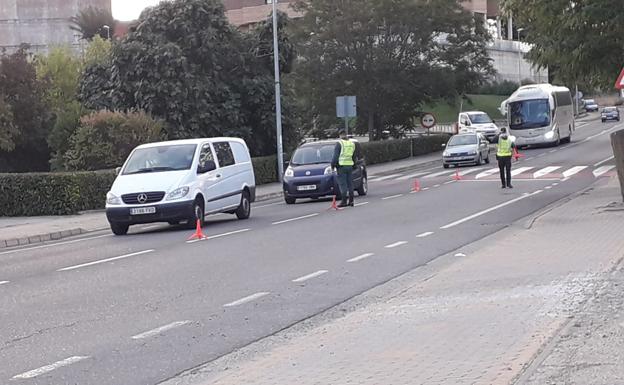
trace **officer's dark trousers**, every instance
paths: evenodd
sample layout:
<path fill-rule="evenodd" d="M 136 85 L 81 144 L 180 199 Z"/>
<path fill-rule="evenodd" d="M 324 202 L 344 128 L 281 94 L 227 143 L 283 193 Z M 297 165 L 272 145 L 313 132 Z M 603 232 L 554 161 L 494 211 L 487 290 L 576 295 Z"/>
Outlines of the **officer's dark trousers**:
<path fill-rule="evenodd" d="M 511 186 L 511 156 L 497 156 L 501 183 L 503 187 Z"/>
<path fill-rule="evenodd" d="M 346 203 L 348 197 L 350 202 L 353 202 L 354 198 L 353 174 L 353 170 L 351 166 L 338 166 L 338 182 L 341 195 L 341 199 L 343 203 Z"/>

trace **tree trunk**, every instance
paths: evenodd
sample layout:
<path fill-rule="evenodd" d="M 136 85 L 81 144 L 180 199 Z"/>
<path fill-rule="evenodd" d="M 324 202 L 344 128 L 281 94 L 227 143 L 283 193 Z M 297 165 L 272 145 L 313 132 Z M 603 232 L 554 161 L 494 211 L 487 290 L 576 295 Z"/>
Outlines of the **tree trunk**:
<path fill-rule="evenodd" d="M 616 167 L 621 189 L 622 196 L 624 202 L 624 130 L 619 130 L 611 134 L 611 142 L 615 159 Z"/>
<path fill-rule="evenodd" d="M 375 122 L 374 120 L 375 116 L 374 112 L 372 108 L 369 108 L 368 115 L 368 131 L 369 141 L 374 141 L 375 139 Z"/>

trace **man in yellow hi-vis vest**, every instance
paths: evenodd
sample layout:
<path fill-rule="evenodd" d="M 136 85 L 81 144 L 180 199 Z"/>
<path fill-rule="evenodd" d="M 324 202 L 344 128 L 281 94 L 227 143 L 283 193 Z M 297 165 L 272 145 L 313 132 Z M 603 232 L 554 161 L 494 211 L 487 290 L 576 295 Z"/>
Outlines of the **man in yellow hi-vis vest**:
<path fill-rule="evenodd" d="M 357 156 L 356 155 L 356 144 L 349 139 L 345 130 L 340 130 L 340 140 L 336 145 L 332 162 L 333 167 L 337 168 L 338 180 L 341 198 L 341 202 L 338 207 L 354 206 L 353 170 L 356 165 Z M 347 194 L 348 196 L 348 203 L 347 200 Z"/>
<path fill-rule="evenodd" d="M 511 181 L 511 162 L 513 149 L 515 145 L 511 138 L 509 137 L 505 128 L 501 128 L 501 133 L 498 140 L 497 158 L 499 167 L 500 177 L 502 185 L 501 188 L 513 188 Z"/>

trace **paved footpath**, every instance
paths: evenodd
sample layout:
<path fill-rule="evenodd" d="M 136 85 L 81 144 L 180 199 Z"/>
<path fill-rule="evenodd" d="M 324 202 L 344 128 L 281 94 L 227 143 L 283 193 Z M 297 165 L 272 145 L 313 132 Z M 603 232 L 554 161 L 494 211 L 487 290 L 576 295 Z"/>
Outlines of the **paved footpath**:
<path fill-rule="evenodd" d="M 624 255 L 624 207 L 615 201 L 621 200 L 616 178 L 593 188 L 509 228 L 432 262 L 293 327 L 168 381 L 162 384 L 388 384 L 509 384 L 533 375 L 528 384 L 562 383 L 605 384 L 624 383 L 621 376 L 599 381 L 590 371 L 600 371 L 600 365 L 610 365 L 622 374 L 622 319 L 614 319 L 614 311 L 622 315 L 622 300 L 618 298 L 615 277 L 623 273 L 617 268 Z M 571 358 L 588 367 L 585 378 L 593 381 L 559 381 L 559 364 Z M 562 352 L 543 361 L 555 342 Z M 610 352 L 619 352 L 615 355 L 601 353 L 603 333 Z M 602 299 L 593 307 L 587 307 L 591 298 Z M 585 337 L 591 337 L 590 346 L 583 351 L 578 346 L 586 346 Z M 570 347 L 585 355 L 569 353 Z M 612 288 L 612 295 L 603 297 Z"/>

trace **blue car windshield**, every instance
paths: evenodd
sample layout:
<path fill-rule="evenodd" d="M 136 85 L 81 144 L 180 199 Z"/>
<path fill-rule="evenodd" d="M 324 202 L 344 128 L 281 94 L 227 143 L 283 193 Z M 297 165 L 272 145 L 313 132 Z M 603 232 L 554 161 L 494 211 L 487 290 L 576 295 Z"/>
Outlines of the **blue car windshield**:
<path fill-rule="evenodd" d="M 310 146 L 302 147 L 296 150 L 291 160 L 291 164 L 296 165 L 303 165 L 316 164 L 331 163 L 333 156 L 334 156 L 335 144 L 327 144 L 323 145 L 315 146 Z"/>

